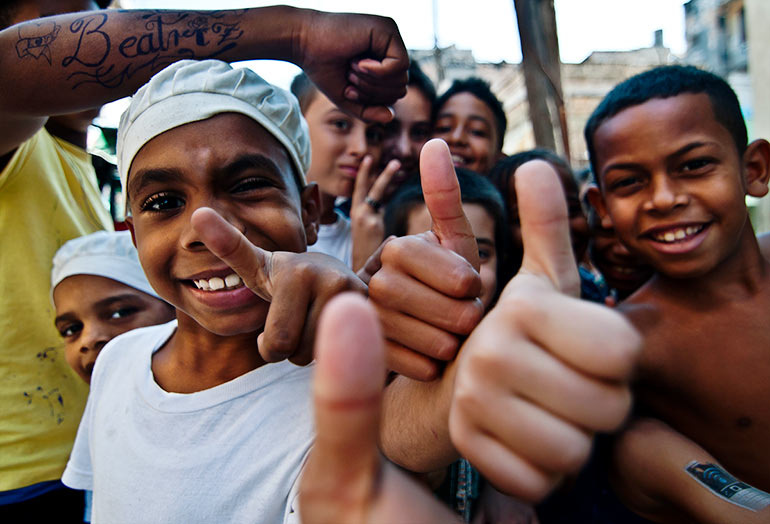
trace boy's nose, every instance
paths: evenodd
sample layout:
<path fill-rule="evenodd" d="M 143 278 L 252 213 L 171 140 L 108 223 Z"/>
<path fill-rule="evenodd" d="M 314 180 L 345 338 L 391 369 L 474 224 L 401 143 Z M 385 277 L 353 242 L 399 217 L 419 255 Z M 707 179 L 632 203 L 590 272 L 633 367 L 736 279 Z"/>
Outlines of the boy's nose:
<path fill-rule="evenodd" d="M 102 328 L 101 326 L 93 326 L 85 328 L 80 338 L 81 344 L 79 351 L 82 356 L 87 356 L 87 358 L 95 360 L 96 356 L 101 349 L 116 335 L 110 332 L 110 330 Z"/>
<path fill-rule="evenodd" d="M 456 143 L 465 143 L 467 136 L 465 126 L 460 125 L 453 128 L 449 134 L 449 141 Z"/>
<path fill-rule="evenodd" d="M 351 133 L 348 145 L 348 153 L 354 156 L 362 157 L 366 154 L 368 146 L 365 129 L 361 128 Z"/>
<path fill-rule="evenodd" d="M 664 212 L 680 206 L 686 204 L 687 200 L 686 194 L 680 190 L 679 186 L 666 175 L 653 176 L 650 184 L 651 194 L 646 206 L 649 211 L 660 211 Z"/>

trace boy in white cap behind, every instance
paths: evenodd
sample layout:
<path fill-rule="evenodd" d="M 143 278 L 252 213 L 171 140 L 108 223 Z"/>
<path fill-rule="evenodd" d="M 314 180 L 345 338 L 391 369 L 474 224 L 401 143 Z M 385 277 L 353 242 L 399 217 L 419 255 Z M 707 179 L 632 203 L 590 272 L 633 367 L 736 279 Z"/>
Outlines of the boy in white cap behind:
<path fill-rule="evenodd" d="M 340 262 L 321 254 L 303 252 L 317 237 L 318 189 L 303 180 L 309 160 L 309 138 L 295 98 L 246 69 L 235 70 L 223 62 L 180 61 L 160 72 L 138 91 L 121 120 L 118 141 L 119 170 L 130 210 L 128 222 L 145 274 L 156 293 L 176 308 L 177 322 L 133 331 L 113 341 L 102 352 L 94 371 L 89 400 L 63 480 L 69 487 L 94 490 L 93 522 L 284 522 L 293 519 L 291 491 L 313 437 L 309 392 L 310 369 L 285 362 L 310 363 L 316 318 L 329 297 L 345 289 L 364 291 L 365 285 Z"/>
<path fill-rule="evenodd" d="M 170 322 L 175 316 L 173 308 L 157 296 L 144 275 L 129 231 L 113 232 L 100 231 L 68 241 L 57 252 L 53 260 L 51 290 L 56 311 L 55 326 L 65 342 L 65 357 L 69 365 L 85 382 L 90 384 L 93 367 L 99 353 L 106 343 L 118 335 L 137 328 Z"/>

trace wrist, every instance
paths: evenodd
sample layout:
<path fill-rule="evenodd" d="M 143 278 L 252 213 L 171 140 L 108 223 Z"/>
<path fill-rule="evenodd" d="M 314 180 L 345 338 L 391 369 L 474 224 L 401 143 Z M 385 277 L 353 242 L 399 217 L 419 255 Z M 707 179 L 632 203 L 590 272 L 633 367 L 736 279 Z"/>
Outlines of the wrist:
<path fill-rule="evenodd" d="M 302 56 L 304 27 L 309 22 L 308 15 L 309 10 L 287 6 L 271 6 L 268 7 L 249 9 L 243 21 L 243 27 L 249 34 L 249 41 L 253 44 L 248 58 L 281 60 L 293 63 L 301 67 Z"/>

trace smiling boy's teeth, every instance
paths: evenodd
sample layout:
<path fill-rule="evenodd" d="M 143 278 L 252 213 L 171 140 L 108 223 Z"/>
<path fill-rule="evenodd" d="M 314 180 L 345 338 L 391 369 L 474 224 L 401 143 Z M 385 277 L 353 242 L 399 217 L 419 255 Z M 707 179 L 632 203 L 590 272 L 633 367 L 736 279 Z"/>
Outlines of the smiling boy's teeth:
<path fill-rule="evenodd" d="M 662 242 L 673 242 L 681 240 L 698 233 L 703 229 L 701 226 L 689 226 L 685 228 L 682 228 L 655 235 L 655 240 Z"/>
<path fill-rule="evenodd" d="M 463 165 L 466 163 L 465 162 L 464 158 L 458 155 L 452 155 L 452 160 L 454 164 L 459 164 Z"/>
<path fill-rule="evenodd" d="M 224 278 L 218 277 L 213 277 L 209 279 L 201 279 L 193 281 L 197 288 L 206 291 L 218 291 L 226 288 L 231 289 L 239 286 L 243 283 L 237 274 L 233 273 L 228 275 Z"/>

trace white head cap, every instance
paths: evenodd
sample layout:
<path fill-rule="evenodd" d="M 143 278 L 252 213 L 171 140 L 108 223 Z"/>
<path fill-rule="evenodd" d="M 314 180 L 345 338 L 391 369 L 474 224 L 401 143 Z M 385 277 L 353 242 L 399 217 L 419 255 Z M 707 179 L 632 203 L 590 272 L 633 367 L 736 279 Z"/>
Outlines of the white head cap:
<path fill-rule="evenodd" d="M 156 298 L 160 298 L 150 285 L 140 264 L 137 253 L 128 231 L 112 232 L 100 231 L 85 236 L 73 239 L 67 242 L 58 250 L 53 259 L 53 265 L 51 277 L 51 293 L 61 281 L 68 277 L 82 274 L 99 276 L 108 278 L 130 286 Z"/>
<path fill-rule="evenodd" d="M 152 77 L 132 98 L 130 105 L 121 117 L 118 131 L 117 146 L 118 169 L 125 194 L 129 169 L 135 156 L 144 144 L 164 132 L 184 124 L 204 120 L 221 113 L 232 112 L 244 114 L 257 122 L 276 138 L 286 149 L 295 168 L 299 185 L 304 186 L 306 173 L 310 163 L 310 141 L 307 127 L 296 99 L 291 93 L 268 83 L 250 69 L 234 69 L 227 63 L 216 60 L 181 60 L 167 67 Z"/>

